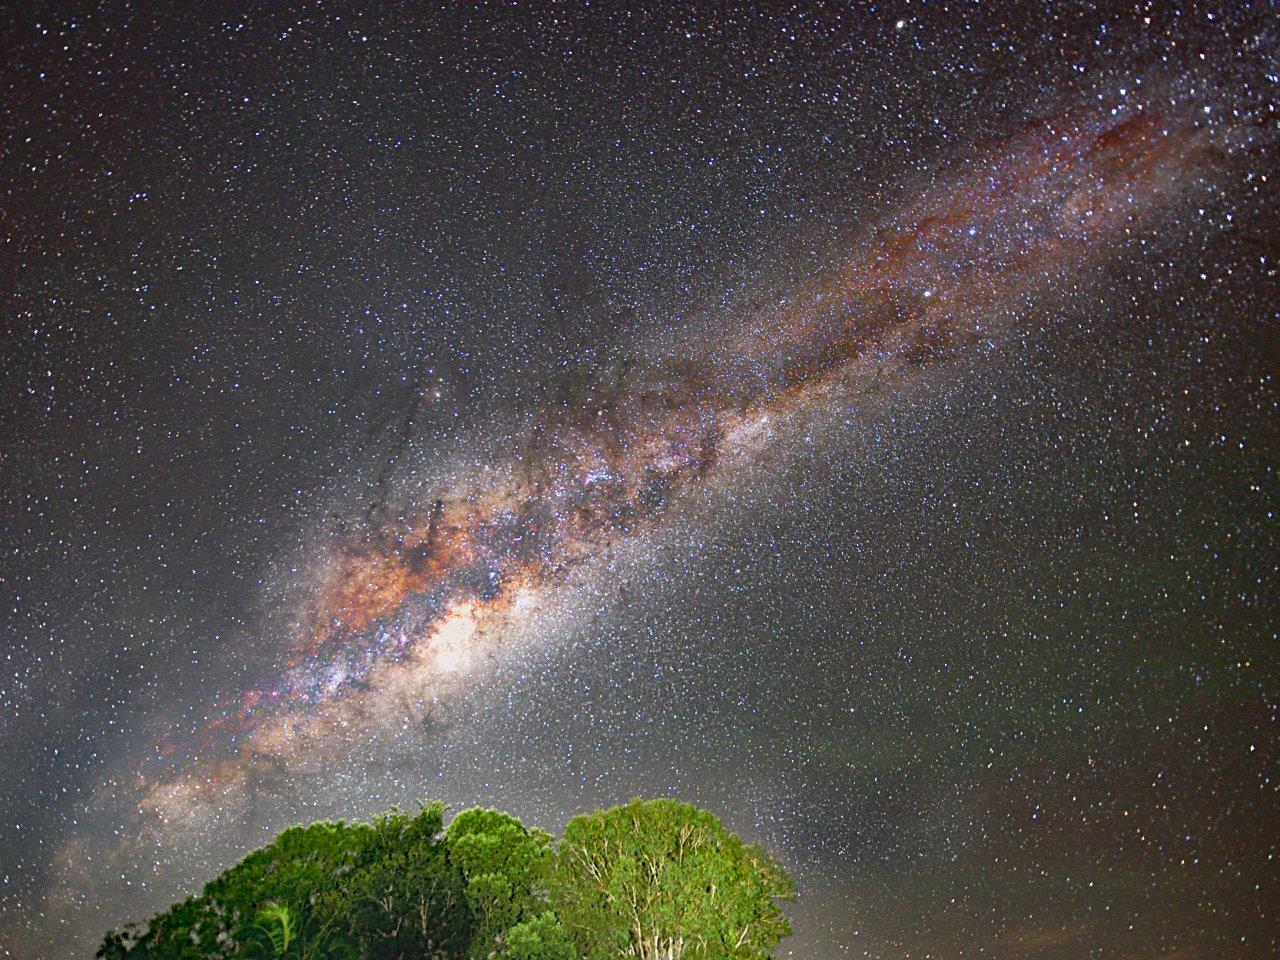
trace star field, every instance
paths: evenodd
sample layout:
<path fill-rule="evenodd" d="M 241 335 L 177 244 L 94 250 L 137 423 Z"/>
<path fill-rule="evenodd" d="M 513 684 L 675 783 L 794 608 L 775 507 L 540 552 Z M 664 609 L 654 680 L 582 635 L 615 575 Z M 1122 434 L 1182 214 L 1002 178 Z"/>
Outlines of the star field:
<path fill-rule="evenodd" d="M 0 344 L 0 957 L 87 957 L 106 928 L 153 913 L 294 821 L 368 815 L 422 798 L 499 806 L 555 831 L 573 811 L 644 795 L 678 795 L 773 850 L 799 882 L 787 955 L 815 957 L 1265 957 L 1277 951 L 1276 417 L 1277 35 L 1270 5 L 917 4 L 357 6 L 317 3 L 184 8 L 35 6 L 11 16 L 0 41 L 4 337 Z"/>

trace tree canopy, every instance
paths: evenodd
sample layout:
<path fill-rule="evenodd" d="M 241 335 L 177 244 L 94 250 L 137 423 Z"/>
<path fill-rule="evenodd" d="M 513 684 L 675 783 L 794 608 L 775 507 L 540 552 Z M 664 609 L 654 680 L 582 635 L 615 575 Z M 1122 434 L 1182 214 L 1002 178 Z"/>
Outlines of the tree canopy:
<path fill-rule="evenodd" d="M 576 960 L 628 957 L 638 960 L 755 960 L 768 957 L 790 928 L 776 902 L 793 894 L 789 877 L 767 854 L 728 832 L 714 815 L 671 800 L 639 801 L 572 819 L 558 845 L 549 834 L 498 810 L 469 809 L 454 816 L 445 830 L 443 805 L 433 802 L 412 815 L 394 809 L 369 823 L 324 822 L 289 829 L 207 884 L 201 894 L 181 900 L 146 923 L 107 933 L 97 955 L 104 960 Z"/>
<path fill-rule="evenodd" d="M 528 829 L 515 818 L 500 811 L 475 808 L 459 813 L 451 822 L 445 836 L 453 862 L 460 867 L 465 878 L 467 901 L 473 912 L 474 926 L 470 956 L 485 959 L 502 947 L 507 931 L 518 924 L 536 917 L 545 906 L 543 891 L 548 867 L 552 858 L 552 837 L 538 828 Z"/>
<path fill-rule="evenodd" d="M 628 957 L 640 960 L 678 960 L 682 958 L 752 960 L 771 957 L 776 945 L 791 929 L 777 902 L 795 895 L 789 876 L 760 848 L 745 844 L 710 813 L 674 800 L 635 801 L 627 805 L 574 818 L 568 823 L 551 876 L 551 902 L 578 949 L 581 960 Z"/>

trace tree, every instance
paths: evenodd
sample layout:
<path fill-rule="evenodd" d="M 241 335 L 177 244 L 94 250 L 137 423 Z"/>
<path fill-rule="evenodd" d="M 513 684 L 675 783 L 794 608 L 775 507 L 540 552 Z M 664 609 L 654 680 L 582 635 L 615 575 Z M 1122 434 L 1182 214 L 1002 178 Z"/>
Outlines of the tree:
<path fill-rule="evenodd" d="M 317 926 L 324 931 L 325 958 L 349 956 L 369 960 L 449 960 L 464 957 L 473 927 L 461 870 L 449 861 L 447 848 L 440 835 L 443 822 L 443 805 L 436 803 L 424 807 L 415 817 L 394 810 L 375 819 L 368 855 L 358 867 L 320 899 L 315 908 Z"/>
<path fill-rule="evenodd" d="M 672 800 L 634 801 L 627 805 L 571 819 L 558 850 L 549 890 L 551 903 L 583 960 L 624 957 L 652 960 L 765 960 L 791 928 L 776 902 L 794 897 L 794 886 L 784 870 L 761 849 L 746 844 L 724 828 L 714 815 Z"/>
<path fill-rule="evenodd" d="M 310 958 L 329 955 L 325 943 L 332 931 L 311 907 L 338 884 L 342 877 L 364 861 L 377 834 L 370 825 L 323 822 L 284 831 L 270 844 L 254 852 L 207 884 L 200 896 L 186 898 L 150 920 L 145 933 L 108 934 L 98 954 L 110 960 L 126 957 L 142 960 L 203 960 L 210 957 L 279 957 Z"/>
<path fill-rule="evenodd" d="M 508 930 L 524 921 L 533 919 L 546 909 L 546 875 L 553 858 L 552 838 L 542 830 L 526 828 L 518 819 L 497 810 L 474 808 L 459 813 L 450 823 L 445 835 L 451 862 L 458 866 L 465 877 L 467 901 L 473 913 L 475 926 L 469 953 L 472 958 L 487 958 L 502 947 Z"/>
<path fill-rule="evenodd" d="M 451 960 L 464 956 L 472 928 L 460 869 L 451 864 L 442 840 L 443 806 L 436 802 L 412 816 L 393 809 L 370 824 L 325 822 L 289 829 L 210 882 L 199 897 L 189 897 L 153 918 L 142 935 L 132 928 L 108 934 L 98 953 L 107 960 L 208 960 L 212 958 L 315 960 L 398 960 L 402 958 Z"/>
<path fill-rule="evenodd" d="M 669 800 L 637 802 L 571 820 L 558 848 L 549 835 L 497 810 L 463 811 L 443 830 L 443 805 L 434 802 L 412 815 L 393 810 L 368 824 L 329 822 L 289 829 L 211 881 L 200 895 L 186 898 L 143 924 L 107 934 L 97 955 L 105 960 L 617 960 L 765 960 L 790 929 L 776 902 L 792 895 L 790 879 L 766 854 L 729 833 L 712 814 Z"/>
<path fill-rule="evenodd" d="M 205 886 L 200 902 L 213 919 L 192 930 L 192 938 L 201 948 L 200 956 L 293 957 L 306 959 L 329 955 L 328 941 L 337 930 L 314 907 L 374 853 L 379 831 L 367 824 L 348 824 L 341 822 L 321 822 L 284 831 L 269 845 L 255 852 Z"/>

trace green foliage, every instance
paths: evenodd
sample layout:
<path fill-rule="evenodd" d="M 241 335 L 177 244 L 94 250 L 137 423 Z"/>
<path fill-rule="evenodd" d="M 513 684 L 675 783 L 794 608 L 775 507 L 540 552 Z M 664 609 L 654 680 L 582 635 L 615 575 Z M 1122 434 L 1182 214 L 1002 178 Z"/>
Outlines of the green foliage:
<path fill-rule="evenodd" d="M 268 935 L 275 957 L 284 957 L 294 939 L 294 929 L 292 915 L 288 907 L 280 904 L 270 903 L 258 912 L 259 927 Z"/>
<path fill-rule="evenodd" d="M 507 931 L 501 949 L 496 953 L 497 960 L 577 960 L 578 955 L 569 934 L 553 912 L 547 911 L 515 925 Z"/>
<path fill-rule="evenodd" d="M 474 958 L 488 957 L 501 947 L 507 931 L 524 920 L 537 916 L 545 907 L 545 876 L 553 857 L 552 838 L 544 831 L 526 828 L 519 820 L 499 811 L 474 808 L 462 812 L 453 818 L 445 835 L 451 859 L 462 871 L 466 879 L 466 896 L 473 913 L 476 926 L 469 953 Z"/>
<path fill-rule="evenodd" d="M 137 929 L 107 935 L 97 955 L 115 960 L 122 957 L 143 957 L 149 960 L 193 960 L 204 955 L 201 941 L 209 939 L 220 919 L 203 898 L 188 897 L 151 920 L 145 933 L 139 935 Z"/>
<path fill-rule="evenodd" d="M 340 953 L 368 960 L 451 958 L 464 956 L 473 928 L 461 870 L 449 861 L 447 848 L 439 836 L 444 808 L 435 803 L 413 818 L 394 811 L 375 821 L 374 854 L 339 887 L 319 902 L 317 912 L 326 918 L 326 928 L 332 931 L 329 957 Z"/>
<path fill-rule="evenodd" d="M 793 895 L 789 877 L 763 852 L 729 833 L 713 815 L 684 804 L 664 800 L 634 803 L 571 820 L 558 848 L 549 835 L 497 810 L 464 810 L 443 830 L 443 805 L 431 804 L 412 815 L 393 810 L 369 824 L 319 823 L 290 829 L 210 882 L 200 896 L 184 899 L 139 928 L 131 925 L 106 935 L 97 956 L 106 960 L 618 960 L 765 960 L 790 927 L 775 902 Z"/>
<path fill-rule="evenodd" d="M 121 931 L 111 931 L 106 934 L 104 940 L 95 956 L 101 960 L 122 960 L 127 957 L 141 935 L 136 924 L 128 923 Z"/>
<path fill-rule="evenodd" d="M 285 830 L 272 844 L 256 851 L 206 886 L 201 899 L 214 917 L 213 923 L 203 922 L 197 931 L 203 956 L 288 957 L 308 958 L 322 956 L 329 928 L 311 908 L 315 901 L 337 887 L 345 876 L 364 862 L 372 852 L 377 832 L 368 825 L 325 822 Z M 277 950 L 280 917 L 287 918 L 290 928 L 283 950 Z"/>
<path fill-rule="evenodd" d="M 583 960 L 630 957 L 640 960 L 764 960 L 791 928 L 775 901 L 794 897 L 794 887 L 784 871 L 760 849 L 743 843 L 711 814 L 672 800 L 635 801 L 625 806 L 572 819 L 559 848 L 550 890 L 553 907 L 573 938 Z"/>
<path fill-rule="evenodd" d="M 146 934 L 132 938 L 127 932 L 109 934 L 97 954 L 107 960 L 208 960 L 212 958 L 289 958 L 293 960 L 340 958 L 461 957 L 470 932 L 460 871 L 450 866 L 440 836 L 444 807 L 434 803 L 413 817 L 395 810 L 368 824 L 321 823 L 292 828 L 209 883 L 200 897 L 190 897 L 150 920 Z"/>

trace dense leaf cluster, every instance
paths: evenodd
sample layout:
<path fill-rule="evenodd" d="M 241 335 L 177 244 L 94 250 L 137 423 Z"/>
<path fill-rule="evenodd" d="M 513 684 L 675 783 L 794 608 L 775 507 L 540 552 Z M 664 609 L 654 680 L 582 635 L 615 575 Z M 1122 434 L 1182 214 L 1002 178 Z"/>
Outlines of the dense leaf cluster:
<path fill-rule="evenodd" d="M 292 828 L 209 883 L 201 894 L 177 903 L 142 926 L 108 933 L 97 955 L 104 960 L 508 960 L 599 960 L 622 957 L 642 960 L 764 960 L 790 929 L 776 902 L 793 894 L 790 878 L 763 852 L 728 832 L 713 815 L 671 800 L 639 801 L 572 819 L 558 846 L 548 834 L 497 810 L 471 809 L 456 815 L 445 830 L 443 805 L 434 803 L 411 815 L 394 810 L 368 823 L 327 822 Z"/>

